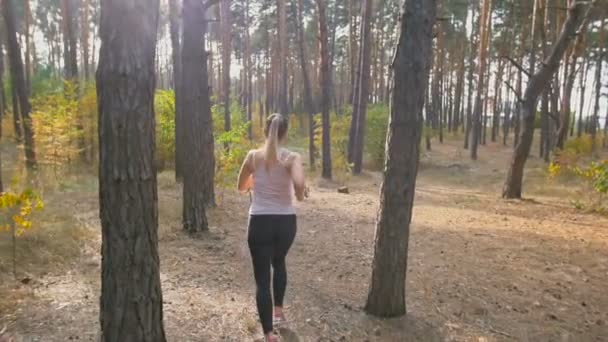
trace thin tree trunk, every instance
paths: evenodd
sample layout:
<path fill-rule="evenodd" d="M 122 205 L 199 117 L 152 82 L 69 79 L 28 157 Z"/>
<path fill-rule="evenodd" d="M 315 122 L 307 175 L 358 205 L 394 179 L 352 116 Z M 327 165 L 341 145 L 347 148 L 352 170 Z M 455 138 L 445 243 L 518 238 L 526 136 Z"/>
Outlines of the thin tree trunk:
<path fill-rule="evenodd" d="M 252 82 L 253 66 L 251 60 L 251 41 L 250 37 L 249 28 L 251 24 L 250 13 L 250 0 L 245 0 L 245 54 L 244 58 L 245 70 L 245 95 L 246 103 L 245 108 L 247 117 L 248 127 L 248 136 L 249 140 L 253 140 L 252 121 L 253 117 L 252 108 L 253 95 L 252 94 Z"/>
<path fill-rule="evenodd" d="M 224 107 L 224 131 L 231 131 L 230 97 L 230 70 L 232 43 L 231 12 L 230 8 L 231 0 L 222 0 L 220 1 L 222 44 L 222 73 L 223 77 L 222 82 L 222 100 Z"/>
<path fill-rule="evenodd" d="M 25 151 L 26 165 L 28 169 L 32 169 L 36 167 L 36 157 L 34 143 L 34 134 L 30 112 L 31 108 L 27 93 L 27 89 L 24 77 L 24 68 L 21 55 L 21 50 L 17 38 L 15 18 L 13 5 L 11 0 L 2 0 L 2 11 L 6 28 L 7 45 L 10 64 L 11 80 L 15 96 L 13 97 L 14 109 L 18 103 L 18 109 L 16 119 L 16 133 L 23 127 L 24 146 Z M 22 116 L 22 125 L 19 119 L 19 114 Z"/>
<path fill-rule="evenodd" d="M 182 94 L 181 87 L 182 83 L 181 72 L 181 53 L 180 30 L 180 22 L 179 15 L 180 11 L 179 0 L 169 0 L 169 20 L 170 36 L 172 48 L 172 63 L 175 99 L 175 172 L 176 180 L 181 180 L 183 176 L 183 161 L 185 157 L 184 152 L 185 146 L 183 138 L 185 128 L 183 118 Z"/>
<path fill-rule="evenodd" d="M 577 137 L 581 137 L 583 133 L 584 125 L 583 114 L 585 101 L 585 97 L 587 78 L 590 62 L 587 54 L 584 54 L 581 63 L 582 64 L 581 69 L 581 74 L 579 86 L 579 92 L 580 96 L 579 101 L 579 116 L 577 133 Z"/>
<path fill-rule="evenodd" d="M 102 270 L 100 320 L 101 324 L 101 341 L 107 342 L 124 341 L 157 341 L 162 342 L 166 340 L 163 325 L 163 302 L 159 269 L 158 238 L 157 180 L 154 160 L 155 146 L 154 90 L 155 86 L 154 59 L 159 8 L 159 1 L 140 0 L 102 1 L 100 35 L 102 43 L 97 78 L 97 90 L 99 101 L 99 121 L 100 157 L 99 172 L 100 214 L 102 229 Z"/>
<path fill-rule="evenodd" d="M 380 206 L 376 228 L 371 280 L 365 309 L 368 313 L 387 318 L 406 314 L 405 293 L 409 231 L 412 213 L 419 157 L 419 143 L 422 131 L 422 112 L 424 104 L 424 93 L 427 89 L 428 77 L 432 59 L 432 39 L 436 8 L 435 0 L 406 0 L 402 13 L 400 33 L 393 65 L 394 80 L 391 103 L 384 178 L 380 194 Z"/>
<path fill-rule="evenodd" d="M 303 20 L 302 16 L 303 10 L 303 0 L 298 0 L 297 17 L 297 24 L 296 26 L 298 38 L 298 50 L 303 82 L 303 100 L 305 112 L 307 113 L 309 130 L 308 134 L 309 142 L 309 158 L 310 168 L 314 170 L 315 160 L 314 129 L 314 107 L 312 97 L 311 84 L 307 67 L 307 55 L 305 49 Z"/>
<path fill-rule="evenodd" d="M 359 74 L 360 73 L 358 91 L 359 89 L 358 101 L 353 108 L 354 112 L 353 119 L 351 123 L 355 125 L 355 140 L 353 146 L 353 174 L 359 174 L 362 172 L 363 152 L 367 107 L 369 93 L 370 71 L 372 42 L 371 37 L 371 23 L 373 19 L 373 15 L 372 11 L 373 5 L 373 0 L 364 0 L 362 7 L 362 13 L 361 32 Z"/>
<path fill-rule="evenodd" d="M 586 21 L 581 24 L 581 31 L 577 36 L 574 44 L 567 59 L 567 64 L 561 102 L 561 113 L 560 124 L 558 129 L 556 147 L 560 150 L 564 148 L 565 142 L 567 138 L 569 128 L 573 129 L 574 125 L 569 127 L 571 120 L 570 116 L 572 111 L 571 106 L 571 101 L 572 93 L 577 72 L 576 67 L 578 55 L 582 52 L 585 47 L 585 38 L 587 31 L 587 23 Z"/>
<path fill-rule="evenodd" d="M 584 11 L 586 2 L 575 0 L 568 10 L 568 16 L 563 26 L 558 39 L 552 48 L 551 52 L 541 65 L 539 71 L 531 73 L 532 77 L 530 78 L 524 94 L 521 108 L 522 130 L 520 140 L 515 148 L 503 191 L 502 198 L 521 198 L 522 192 L 523 170 L 529 154 L 533 138 L 535 113 L 536 106 L 540 95 L 548 85 L 556 71 L 558 70 L 561 60 L 570 42 L 574 37 L 584 17 L 589 14 L 589 10 Z M 531 69 L 534 69 L 532 62 Z M 533 37 L 532 42 L 535 41 Z"/>
<path fill-rule="evenodd" d="M 32 62 L 30 52 L 31 43 L 30 39 L 31 29 L 31 22 L 32 18 L 30 4 L 30 0 L 24 0 L 25 11 L 24 15 L 25 31 L 24 33 L 25 37 L 25 80 L 28 97 L 31 93 L 32 66 Z"/>
<path fill-rule="evenodd" d="M 331 129 L 329 112 L 330 104 L 330 91 L 329 62 L 328 39 L 328 35 L 325 11 L 325 5 L 324 0 L 315 0 L 317 6 L 320 58 L 320 80 L 319 80 L 321 92 L 322 130 L 322 177 L 326 179 L 332 179 L 332 173 L 330 130 Z"/>
<path fill-rule="evenodd" d="M 279 58 L 279 73 L 280 77 L 278 86 L 279 106 L 279 113 L 285 116 L 288 115 L 289 110 L 288 107 L 288 98 L 287 94 L 288 88 L 288 71 L 287 64 L 288 52 L 287 23 L 286 4 L 286 0 L 277 0 L 278 24 L 278 38 L 279 47 L 278 51 L 280 55 Z M 327 91 L 331 91 L 330 87 L 328 87 Z"/>
<path fill-rule="evenodd" d="M 83 3 L 82 13 L 81 28 L 81 38 L 82 60 L 82 68 L 84 72 L 84 78 L 87 82 L 90 78 L 89 50 L 89 39 L 90 31 L 89 33 L 90 22 L 89 24 L 90 17 L 89 13 L 90 9 L 90 0 L 84 0 Z"/>
<path fill-rule="evenodd" d="M 605 35 L 605 31 L 604 29 L 606 20 L 605 17 L 602 17 L 600 25 L 599 42 L 596 65 L 595 66 L 595 100 L 593 114 L 591 123 L 592 150 L 595 155 L 597 152 L 597 143 L 596 139 L 598 128 L 599 120 L 600 100 L 601 96 L 602 80 L 602 67 L 604 55 Z"/>
<path fill-rule="evenodd" d="M 78 75 L 77 47 L 74 24 L 74 12 L 76 4 L 70 0 L 62 0 L 62 11 L 64 35 L 64 59 L 65 75 L 66 79 L 76 82 Z"/>
<path fill-rule="evenodd" d="M 481 13 L 477 16 L 476 17 L 477 7 L 474 3 L 472 6 L 472 13 L 471 22 L 472 28 L 469 40 L 470 42 L 469 60 L 468 65 L 469 65 L 468 76 L 468 82 L 467 107 L 466 122 L 464 142 L 464 148 L 467 149 L 469 148 L 469 143 L 472 132 L 471 128 L 473 124 L 472 116 L 473 112 L 473 103 L 472 99 L 473 93 L 473 72 L 474 68 L 475 52 L 477 47 L 479 47 L 475 43 L 475 38 L 476 34 L 479 30 L 479 22 L 481 19 Z M 477 17 L 477 23 L 475 22 Z"/>
<path fill-rule="evenodd" d="M 489 41 L 488 33 L 488 29 L 491 23 L 491 16 L 490 12 L 491 6 L 491 0 L 482 0 L 481 16 L 479 21 L 480 29 L 480 40 L 479 57 L 478 78 L 477 89 L 473 113 L 473 128 L 471 131 L 470 155 L 473 160 L 477 160 L 477 151 L 480 138 L 482 107 L 482 93 L 485 89 L 486 54 Z"/>

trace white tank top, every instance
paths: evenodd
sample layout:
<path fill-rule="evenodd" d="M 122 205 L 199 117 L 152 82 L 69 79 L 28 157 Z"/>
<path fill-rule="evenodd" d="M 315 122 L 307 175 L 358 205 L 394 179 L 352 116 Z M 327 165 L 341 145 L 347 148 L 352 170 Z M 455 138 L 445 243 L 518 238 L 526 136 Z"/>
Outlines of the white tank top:
<path fill-rule="evenodd" d="M 253 161 L 254 167 L 253 180 L 254 178 L 253 197 L 249 212 L 250 215 L 293 215 L 296 213 L 293 204 L 294 189 L 293 180 L 286 167 L 281 164 L 281 162 L 267 168 L 263 162 L 256 163 L 254 157 Z M 279 161 L 284 160 L 290 152 L 284 149 L 279 149 Z"/>

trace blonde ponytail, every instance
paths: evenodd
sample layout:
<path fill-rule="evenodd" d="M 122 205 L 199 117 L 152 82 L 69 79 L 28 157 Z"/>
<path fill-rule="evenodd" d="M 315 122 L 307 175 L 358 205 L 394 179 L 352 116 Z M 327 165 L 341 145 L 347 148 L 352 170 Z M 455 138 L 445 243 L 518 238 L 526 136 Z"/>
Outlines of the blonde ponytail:
<path fill-rule="evenodd" d="M 268 129 L 267 137 L 264 148 L 264 160 L 266 169 L 278 163 L 278 151 L 279 129 L 281 118 L 280 116 L 275 114 L 272 119 Z"/>

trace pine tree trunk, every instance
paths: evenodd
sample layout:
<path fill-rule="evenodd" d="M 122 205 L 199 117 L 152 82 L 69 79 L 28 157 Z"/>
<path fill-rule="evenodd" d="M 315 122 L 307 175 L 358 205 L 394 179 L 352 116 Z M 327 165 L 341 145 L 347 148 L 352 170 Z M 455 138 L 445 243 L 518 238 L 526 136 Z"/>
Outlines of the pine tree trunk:
<path fill-rule="evenodd" d="M 84 72 L 84 78 L 87 82 L 90 78 L 89 49 L 90 21 L 90 0 L 84 0 L 83 5 L 82 11 L 81 30 L 81 38 L 82 60 L 82 68 Z"/>
<path fill-rule="evenodd" d="M 549 84 L 553 76 L 558 69 L 562 58 L 570 42 L 574 37 L 583 19 L 589 12 L 585 13 L 585 2 L 579 0 L 575 0 L 568 10 L 568 16 L 563 26 L 559 37 L 552 48 L 551 52 L 541 65 L 538 72 L 531 72 L 532 77 L 530 78 L 523 96 L 523 100 L 520 115 L 522 122 L 522 129 L 520 138 L 515 148 L 502 194 L 503 198 L 521 198 L 522 194 L 522 184 L 524 167 L 528 157 L 533 139 L 534 127 L 535 111 L 539 96 Z M 534 69 L 534 63 L 531 63 L 531 69 Z M 535 42 L 534 37 L 531 42 Z M 534 31 L 534 23 L 532 26 Z"/>
<path fill-rule="evenodd" d="M 357 46 L 357 39 L 356 34 L 357 30 L 356 19 L 357 18 L 355 4 L 360 2 L 354 0 L 349 0 L 349 46 L 350 75 L 349 100 L 354 107 L 356 93 L 356 84 L 358 83 L 358 79 L 357 72 L 358 68 L 359 50 Z M 349 156 L 349 160 L 351 159 Z"/>
<path fill-rule="evenodd" d="M 206 26 L 204 6 L 197 0 L 184 0 L 182 13 L 183 23 L 182 71 L 189 71 L 182 73 L 182 95 L 184 131 L 184 156 L 197 156 L 197 158 L 183 158 L 183 174 L 184 178 L 183 195 L 183 224 L 185 230 L 192 233 L 208 230 L 207 220 L 205 214 L 205 207 L 215 206 L 214 181 L 215 164 L 214 153 L 213 126 L 208 82 L 207 61 L 208 54 L 205 50 L 205 42 Z"/>
<path fill-rule="evenodd" d="M 309 161 L 311 169 L 314 169 L 315 161 L 314 129 L 314 107 L 312 97 L 311 84 L 307 66 L 307 55 L 305 50 L 303 16 L 303 0 L 298 0 L 297 15 L 297 24 L 296 26 L 298 38 L 298 50 L 303 83 L 303 95 L 304 109 L 308 117 L 308 125 L 309 133 L 308 131 L 309 145 Z"/>
<path fill-rule="evenodd" d="M 250 37 L 249 28 L 251 24 L 250 13 L 250 0 L 245 0 L 245 47 L 245 54 L 244 58 L 245 70 L 245 107 L 247 118 L 247 122 L 249 123 L 248 130 L 248 136 L 249 140 L 253 140 L 252 121 L 253 117 L 252 110 L 252 103 L 253 99 L 252 90 L 252 82 L 253 66 L 251 60 L 251 41 Z"/>
<path fill-rule="evenodd" d="M 154 90 L 155 86 L 154 61 L 159 5 L 158 0 L 132 0 L 112 1 L 102 0 L 100 34 L 102 43 L 97 78 L 97 90 L 99 101 L 99 119 L 100 157 L 99 172 L 100 214 L 102 229 L 102 270 L 100 320 L 102 333 L 101 342 L 127 341 L 165 341 L 157 235 L 158 223 L 156 170 L 154 161 L 155 143 Z"/>
<path fill-rule="evenodd" d="M 21 55 L 21 50 L 17 38 L 15 18 L 13 5 L 11 0 L 2 0 L 2 12 L 4 19 L 6 30 L 7 44 L 10 67 L 12 86 L 14 90 L 13 103 L 13 108 L 18 107 L 15 118 L 16 132 L 19 132 L 23 126 L 24 147 L 25 151 L 26 165 L 28 169 L 32 169 L 36 167 L 36 157 L 34 143 L 34 135 L 32 121 L 30 115 L 31 108 L 27 93 L 27 88 L 24 77 L 24 68 Z M 19 120 L 19 114 L 23 121 Z"/>
<path fill-rule="evenodd" d="M 222 43 L 222 100 L 224 107 L 224 131 L 231 131 L 230 97 L 230 74 L 232 42 L 231 13 L 230 6 L 231 0 L 220 0 L 220 8 Z"/>
<path fill-rule="evenodd" d="M 541 95 L 541 108 L 540 106 L 541 124 L 540 141 L 539 148 L 539 157 L 544 158 L 546 149 L 548 132 L 549 126 L 549 91 L 548 89 Z"/>
<path fill-rule="evenodd" d="M 572 110 L 571 105 L 571 101 L 572 93 L 577 72 L 576 64 L 578 56 L 585 47 L 585 36 L 587 32 L 587 23 L 586 21 L 581 24 L 581 31 L 576 37 L 574 45 L 569 54 L 567 60 L 568 65 L 565 73 L 563 91 L 561 102 L 561 107 L 560 124 L 558 129 L 556 147 L 560 150 L 564 148 L 565 142 L 567 140 L 568 130 L 573 129 L 574 125 L 570 125 L 571 119 L 570 115 Z"/>
<path fill-rule="evenodd" d="M 31 93 L 32 63 L 30 52 L 31 43 L 30 39 L 31 29 L 31 22 L 32 18 L 30 4 L 30 0 L 24 0 L 25 11 L 24 15 L 25 31 L 24 33 L 25 37 L 25 80 L 28 97 Z"/>
<path fill-rule="evenodd" d="M 477 7 L 474 3 L 472 6 L 472 15 L 471 22 L 472 28 L 469 40 L 470 42 L 469 60 L 468 64 L 469 66 L 467 79 L 468 79 L 467 109 L 464 142 L 464 148 L 468 150 L 469 146 L 470 136 L 472 135 L 473 117 L 472 119 L 473 111 L 473 76 L 475 53 L 479 44 L 475 44 L 475 38 L 479 29 L 479 22 L 481 18 L 481 13 L 476 17 Z M 477 17 L 477 23 L 475 22 Z"/>
<path fill-rule="evenodd" d="M 429 70 L 432 59 L 432 41 L 436 7 L 435 0 L 406 0 L 402 13 L 400 33 L 393 65 L 394 81 L 391 96 L 391 104 L 384 176 L 380 194 L 380 206 L 376 228 L 371 282 L 365 308 L 368 313 L 383 317 L 399 316 L 406 314 L 405 293 L 409 231 L 412 213 L 419 157 L 419 143 L 422 131 L 422 116 L 424 93 L 427 88 Z"/>
<path fill-rule="evenodd" d="M 71 0 L 62 0 L 62 8 L 64 40 L 64 59 L 65 75 L 66 79 L 76 82 L 78 77 L 77 45 L 74 24 L 74 14 L 76 3 Z"/>
<path fill-rule="evenodd" d="M 354 141 L 353 148 L 353 173 L 358 174 L 362 173 L 363 152 L 367 107 L 369 95 L 370 71 L 372 43 L 371 36 L 371 23 L 373 19 L 373 0 L 364 0 L 362 5 L 361 38 L 360 46 L 359 85 L 358 87 L 359 93 L 357 97 L 358 102 L 354 104 L 353 111 L 353 118 L 351 125 L 355 125 Z"/>
<path fill-rule="evenodd" d="M 472 160 L 477 160 L 477 151 L 480 139 L 482 120 L 482 94 L 485 90 L 486 55 L 489 41 L 488 33 L 488 29 L 491 23 L 491 15 L 490 11 L 491 7 L 491 0 L 482 0 L 481 16 L 479 22 L 480 27 L 479 56 L 478 78 L 476 95 L 473 112 L 470 149 L 471 153 L 470 155 Z"/>
<path fill-rule="evenodd" d="M 328 35 L 325 10 L 325 5 L 324 0 L 315 0 L 317 6 L 320 58 L 320 77 L 319 81 L 321 93 L 322 130 L 322 177 L 326 179 L 332 179 L 331 149 L 330 132 L 331 129 L 329 112 L 330 106 L 330 95 L 331 91 L 330 87 L 329 64 Z"/>
<path fill-rule="evenodd" d="M 278 24 L 278 40 L 279 46 L 278 50 L 279 56 L 279 78 L 278 91 L 279 113 L 287 117 L 289 111 L 288 104 L 288 97 L 287 93 L 288 89 L 288 70 L 287 66 L 288 52 L 287 22 L 286 5 L 286 0 L 277 0 Z M 331 91 L 330 87 L 328 87 L 327 91 Z M 329 59 L 327 62 L 329 67 Z"/>
<path fill-rule="evenodd" d="M 181 180 L 183 176 L 183 169 L 184 151 L 185 145 L 183 140 L 184 134 L 184 124 L 182 110 L 182 94 L 181 87 L 182 83 L 181 72 L 181 54 L 179 8 L 179 0 L 169 0 L 169 20 L 170 36 L 172 48 L 172 64 L 174 85 L 175 105 L 175 156 L 175 172 L 176 180 Z"/>
<path fill-rule="evenodd" d="M 458 62 L 456 80 L 456 85 L 454 98 L 453 115 L 454 120 L 453 125 L 453 129 L 456 133 L 461 124 L 461 116 L 463 112 L 463 103 L 465 74 L 466 43 L 466 33 L 463 33 L 461 40 L 461 49 L 460 47 L 461 56 L 458 56 Z M 468 22 L 465 14 L 464 23 Z M 468 13 L 468 9 L 466 9 L 464 13 Z"/>
<path fill-rule="evenodd" d="M 595 67 L 595 98 L 593 114 L 591 123 L 592 150 L 595 155 L 597 152 L 597 143 L 596 139 L 599 123 L 599 117 L 600 103 L 602 83 L 602 66 L 604 57 L 605 39 L 605 31 L 604 29 L 606 20 L 605 17 L 602 17 L 600 25 L 599 41 L 599 45 L 597 55 L 597 59 Z"/>

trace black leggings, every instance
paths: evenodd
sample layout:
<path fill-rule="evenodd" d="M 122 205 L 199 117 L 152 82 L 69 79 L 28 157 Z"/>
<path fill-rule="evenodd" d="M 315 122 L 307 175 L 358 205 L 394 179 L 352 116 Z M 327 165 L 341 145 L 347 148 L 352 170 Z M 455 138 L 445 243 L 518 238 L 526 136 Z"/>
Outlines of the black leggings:
<path fill-rule="evenodd" d="M 249 220 L 248 237 L 248 243 L 252 259 L 256 284 L 256 301 L 259 316 L 265 335 L 273 330 L 273 302 L 270 287 L 271 276 L 270 269 L 272 264 L 273 274 L 273 293 L 275 306 L 282 306 L 287 282 L 287 276 L 285 258 L 296 234 L 297 221 L 295 215 L 251 215 Z"/>

